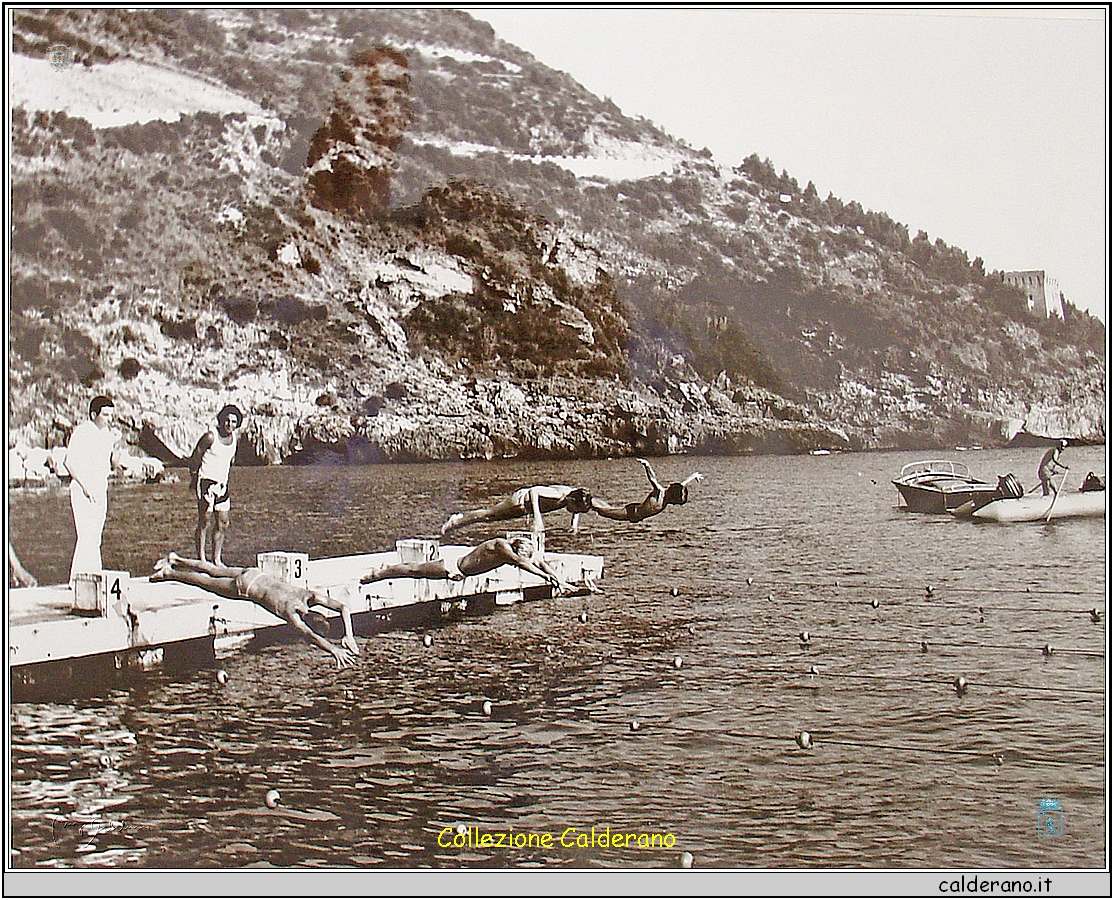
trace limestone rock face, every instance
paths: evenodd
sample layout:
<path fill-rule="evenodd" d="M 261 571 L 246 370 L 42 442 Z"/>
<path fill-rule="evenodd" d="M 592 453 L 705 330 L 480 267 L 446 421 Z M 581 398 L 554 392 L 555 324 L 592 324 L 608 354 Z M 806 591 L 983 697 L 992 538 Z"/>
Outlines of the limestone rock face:
<path fill-rule="evenodd" d="M 410 119 L 408 108 L 410 79 L 406 55 L 396 50 L 379 48 L 361 53 L 353 61 L 353 68 L 343 76 L 341 88 L 325 121 L 313 136 L 306 163 L 309 199 L 316 207 L 346 214 L 373 214 L 386 210 L 390 197 L 390 178 L 396 150 Z"/>
<path fill-rule="evenodd" d="M 53 39 L 87 48 L 88 76 L 111 74 L 114 60 L 142 61 L 186 80 L 198 106 L 162 88 L 107 96 L 127 125 L 86 120 L 87 103 L 40 109 L 31 90 L 11 110 L 8 441 L 42 451 L 63 446 L 97 392 L 113 396 L 126 441 L 168 466 L 178 465 L 226 402 L 244 410 L 239 465 L 327 459 L 354 461 L 766 452 L 1003 445 L 1019 432 L 1104 441 L 1107 406 L 1106 329 L 1069 305 L 1061 323 L 1030 317 L 1022 296 L 965 254 L 851 200 L 821 197 L 755 154 L 731 169 L 587 91 L 456 9 L 255 8 L 145 11 L 84 8 L 19 11 L 13 20 L 13 53 L 41 63 Z M 44 472 L 42 453 L 9 455 L 9 466 L 32 478 Z M 138 116 L 156 98 L 166 118 Z"/>

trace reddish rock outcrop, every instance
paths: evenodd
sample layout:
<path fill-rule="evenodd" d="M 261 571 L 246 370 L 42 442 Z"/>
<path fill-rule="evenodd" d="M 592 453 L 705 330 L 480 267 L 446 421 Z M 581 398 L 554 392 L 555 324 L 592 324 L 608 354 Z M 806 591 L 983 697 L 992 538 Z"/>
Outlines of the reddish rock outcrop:
<path fill-rule="evenodd" d="M 330 112 L 313 137 L 307 159 L 308 193 L 311 202 L 319 208 L 352 215 L 379 213 L 387 208 L 390 195 L 390 180 L 396 149 L 410 121 L 409 100 L 410 78 L 406 56 L 400 51 L 384 48 L 378 48 L 359 53 L 353 60 L 353 68 L 346 71 Z"/>

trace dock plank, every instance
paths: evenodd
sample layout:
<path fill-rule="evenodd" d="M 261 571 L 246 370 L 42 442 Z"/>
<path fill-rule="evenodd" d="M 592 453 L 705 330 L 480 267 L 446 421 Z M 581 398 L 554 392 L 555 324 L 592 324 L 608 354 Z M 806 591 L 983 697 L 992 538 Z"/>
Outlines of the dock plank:
<path fill-rule="evenodd" d="M 13 670 L 48 662 L 148 650 L 207 637 L 233 646 L 237 635 L 247 638 L 257 631 L 283 626 L 287 623 L 248 600 L 229 599 L 189 585 L 171 581 L 150 582 L 147 577 L 131 578 L 125 597 L 113 604 L 107 615 L 90 617 L 72 613 L 72 592 L 67 585 L 12 589 L 9 593 L 9 665 Z M 470 598 L 487 597 L 491 606 L 512 604 L 549 587 L 540 578 L 510 565 L 459 581 L 397 578 L 360 586 L 357 579 L 378 565 L 400 561 L 396 551 L 309 560 L 306 569 L 306 583 L 312 589 L 343 591 L 351 607 L 358 633 L 373 633 L 413 622 L 425 607 L 462 608 Z M 572 554 L 546 554 L 546 561 L 568 581 L 596 580 L 602 575 L 602 558 Z M 453 560 L 473 549 L 466 546 L 445 546 L 441 548 L 442 557 Z"/>

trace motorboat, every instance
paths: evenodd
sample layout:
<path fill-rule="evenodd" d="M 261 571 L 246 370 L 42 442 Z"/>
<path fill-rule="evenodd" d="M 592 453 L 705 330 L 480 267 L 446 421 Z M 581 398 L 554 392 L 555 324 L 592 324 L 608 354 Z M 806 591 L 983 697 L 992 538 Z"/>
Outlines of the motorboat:
<path fill-rule="evenodd" d="M 966 465 L 948 460 L 925 460 L 904 465 L 899 474 L 892 482 L 898 490 L 909 511 L 928 513 L 947 513 L 969 503 L 976 508 L 997 499 L 1001 494 L 998 484 L 982 481 L 972 476 Z"/>
<path fill-rule="evenodd" d="M 1104 517 L 1106 512 L 1106 490 L 1071 491 L 1061 490 L 1057 494 L 1046 495 L 1031 494 L 1018 498 L 1006 498 L 995 500 L 970 512 L 971 517 L 978 520 L 1000 522 L 1044 522 L 1058 519 L 1082 517 Z"/>

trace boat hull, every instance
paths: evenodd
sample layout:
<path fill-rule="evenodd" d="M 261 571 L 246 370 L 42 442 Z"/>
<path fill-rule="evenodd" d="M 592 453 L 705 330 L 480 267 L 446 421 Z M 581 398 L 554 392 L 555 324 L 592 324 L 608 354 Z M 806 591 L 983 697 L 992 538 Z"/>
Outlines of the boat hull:
<path fill-rule="evenodd" d="M 1021 498 L 996 500 L 972 512 L 971 517 L 977 520 L 1007 523 L 1014 522 L 1040 522 L 1059 519 L 1085 517 L 1104 517 L 1106 512 L 1106 491 L 1072 492 L 1061 491 L 1058 496 L 1026 496 Z"/>
<path fill-rule="evenodd" d="M 948 513 L 970 502 L 975 506 L 981 506 L 995 499 L 998 490 L 996 485 L 963 482 L 923 484 L 901 484 L 895 481 L 896 486 L 909 511 L 925 513 Z"/>

